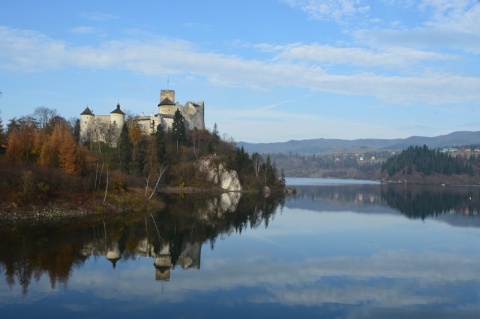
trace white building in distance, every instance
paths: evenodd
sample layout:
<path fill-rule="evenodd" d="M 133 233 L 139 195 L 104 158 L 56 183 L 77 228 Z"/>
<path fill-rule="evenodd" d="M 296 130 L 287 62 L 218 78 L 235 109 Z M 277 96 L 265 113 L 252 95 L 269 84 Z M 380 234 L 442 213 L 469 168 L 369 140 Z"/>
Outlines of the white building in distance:
<path fill-rule="evenodd" d="M 185 126 L 187 130 L 198 129 L 205 129 L 204 114 L 204 102 L 193 102 L 189 101 L 182 105 L 175 101 L 175 90 L 161 90 L 160 95 L 160 101 L 158 105 L 158 113 L 154 114 L 153 111 L 148 117 L 143 114 L 134 118 L 134 120 L 139 126 L 143 134 L 147 135 L 155 133 L 158 125 L 161 124 L 165 131 L 171 130 L 175 112 L 179 110 L 184 118 Z M 90 141 L 98 142 L 100 141 L 115 146 L 120 135 L 125 119 L 125 114 L 120 108 L 120 103 L 109 115 L 96 115 L 88 107 L 81 113 L 80 124 L 80 144 Z"/>

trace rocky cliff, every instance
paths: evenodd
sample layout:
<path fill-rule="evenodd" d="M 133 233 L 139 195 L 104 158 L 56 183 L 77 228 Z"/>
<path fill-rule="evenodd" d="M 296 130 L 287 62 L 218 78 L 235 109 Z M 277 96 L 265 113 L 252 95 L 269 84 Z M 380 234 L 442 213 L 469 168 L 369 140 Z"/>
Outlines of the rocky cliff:
<path fill-rule="evenodd" d="M 223 163 L 217 164 L 214 162 L 215 156 L 209 156 L 209 157 L 201 159 L 199 163 L 199 167 L 200 171 L 205 172 L 207 177 L 207 180 L 214 183 L 219 185 L 223 190 L 231 192 L 238 192 L 242 191 L 242 186 L 238 177 L 237 172 L 233 170 L 226 170 Z"/>

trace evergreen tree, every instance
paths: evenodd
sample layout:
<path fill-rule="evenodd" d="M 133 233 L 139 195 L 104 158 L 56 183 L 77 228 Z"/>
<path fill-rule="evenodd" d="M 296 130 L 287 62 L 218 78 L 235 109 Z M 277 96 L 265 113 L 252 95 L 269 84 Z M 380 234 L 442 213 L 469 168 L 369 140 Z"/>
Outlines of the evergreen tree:
<path fill-rule="evenodd" d="M 186 132 L 185 127 L 184 118 L 179 109 L 177 109 L 174 115 L 174 117 L 172 127 L 173 136 L 175 141 L 177 145 L 177 155 L 178 153 L 178 145 L 180 144 L 184 144 L 186 141 Z"/>
<path fill-rule="evenodd" d="M 217 123 L 214 123 L 213 132 L 212 132 L 214 136 L 217 140 L 220 139 L 218 128 Z"/>
<path fill-rule="evenodd" d="M 76 119 L 73 134 L 74 132 L 74 139 L 77 144 L 79 143 L 80 139 L 80 120 L 78 119 Z"/>
<path fill-rule="evenodd" d="M 264 165 L 265 183 L 266 185 L 270 186 L 274 186 L 275 184 L 276 169 L 275 166 L 272 165 L 271 160 L 269 155 L 267 155 L 266 161 Z"/>
<path fill-rule="evenodd" d="M 12 117 L 7 124 L 7 131 L 6 133 L 8 139 L 10 135 L 13 131 L 19 131 L 21 126 L 18 119 L 16 117 Z"/>
<path fill-rule="evenodd" d="M 2 118 L 0 116 L 0 148 L 1 146 L 6 144 L 6 136 L 3 124 Z"/>
<path fill-rule="evenodd" d="M 166 153 L 166 148 L 165 133 L 162 125 L 160 123 L 157 127 L 155 134 L 155 144 L 157 153 L 157 157 L 158 161 L 163 163 L 165 159 Z"/>
<path fill-rule="evenodd" d="M 118 151 L 118 161 L 119 169 L 123 172 L 128 173 L 130 164 L 132 157 L 132 143 L 129 137 L 129 131 L 128 127 L 126 123 L 124 123 L 120 136 L 119 140 Z"/>

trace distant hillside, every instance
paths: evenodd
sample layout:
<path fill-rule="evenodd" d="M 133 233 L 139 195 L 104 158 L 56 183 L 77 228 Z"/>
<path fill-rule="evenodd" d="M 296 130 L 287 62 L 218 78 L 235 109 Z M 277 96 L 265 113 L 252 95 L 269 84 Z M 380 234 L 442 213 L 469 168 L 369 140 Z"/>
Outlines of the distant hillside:
<path fill-rule="evenodd" d="M 475 132 L 467 131 L 460 131 L 435 137 L 428 137 L 414 136 L 403 139 L 358 139 L 354 140 L 332 139 L 324 139 L 324 138 L 305 140 L 293 140 L 285 142 L 269 143 L 255 143 L 237 142 L 238 148 L 243 146 L 246 151 L 251 154 L 255 152 L 262 153 L 289 153 L 302 155 L 323 153 L 335 150 L 359 149 L 392 150 L 400 150 L 405 149 L 410 146 L 421 146 L 426 145 L 430 148 L 437 148 L 449 146 L 455 146 L 476 144 L 480 144 L 480 131 Z"/>

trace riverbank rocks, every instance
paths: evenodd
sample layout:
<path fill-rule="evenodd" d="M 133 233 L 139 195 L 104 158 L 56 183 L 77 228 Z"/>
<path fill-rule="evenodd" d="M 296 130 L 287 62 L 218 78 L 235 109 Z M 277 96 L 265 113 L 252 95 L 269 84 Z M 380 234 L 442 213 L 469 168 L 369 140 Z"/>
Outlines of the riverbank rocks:
<path fill-rule="evenodd" d="M 242 186 L 239 180 L 237 172 L 233 170 L 229 170 L 225 169 L 223 163 L 217 164 L 214 162 L 215 157 L 209 157 L 199 160 L 199 167 L 200 171 L 205 172 L 208 181 L 212 182 L 219 185 L 223 190 L 231 192 L 238 192 L 242 191 Z"/>

